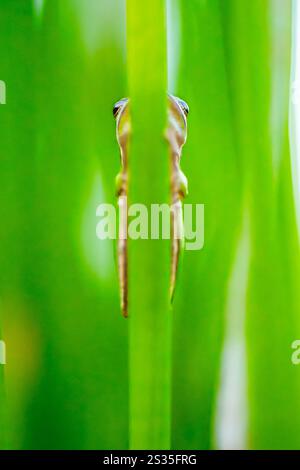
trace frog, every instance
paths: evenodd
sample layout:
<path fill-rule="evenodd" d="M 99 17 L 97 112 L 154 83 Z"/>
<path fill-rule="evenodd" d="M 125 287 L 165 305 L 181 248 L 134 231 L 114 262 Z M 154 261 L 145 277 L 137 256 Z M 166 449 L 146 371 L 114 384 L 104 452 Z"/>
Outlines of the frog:
<path fill-rule="evenodd" d="M 187 138 L 187 120 L 189 113 L 189 106 L 184 100 L 168 93 L 167 100 L 167 123 L 164 136 L 168 145 L 168 153 L 170 161 L 170 195 L 171 209 L 170 213 L 171 221 L 171 257 L 170 280 L 170 301 L 172 302 L 174 295 L 180 257 L 183 250 L 184 237 L 183 232 L 182 203 L 183 199 L 188 195 L 188 181 L 180 166 L 181 161 L 182 149 L 186 142 Z M 120 229 L 123 235 L 127 233 L 127 207 L 126 200 L 128 193 L 128 151 L 132 128 L 130 116 L 130 98 L 123 98 L 116 102 L 113 108 L 113 113 L 116 123 L 116 136 L 120 151 L 121 169 L 116 178 L 116 197 L 117 195 L 120 214 Z M 121 311 L 124 317 L 128 317 L 128 249 L 127 236 L 119 236 L 117 243 L 117 250 L 118 268 L 120 289 Z"/>

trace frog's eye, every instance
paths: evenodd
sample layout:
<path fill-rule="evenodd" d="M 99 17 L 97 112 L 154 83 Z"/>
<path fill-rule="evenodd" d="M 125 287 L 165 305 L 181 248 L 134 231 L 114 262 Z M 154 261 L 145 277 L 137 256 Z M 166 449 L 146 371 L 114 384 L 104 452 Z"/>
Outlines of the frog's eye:
<path fill-rule="evenodd" d="M 178 101 L 181 108 L 185 114 L 187 117 L 189 113 L 189 107 L 187 103 L 183 100 L 178 98 Z"/>
<path fill-rule="evenodd" d="M 125 104 L 129 101 L 128 100 L 127 98 L 124 98 L 120 100 L 114 105 L 113 110 L 113 114 L 114 118 L 116 118 L 120 110 L 124 105 Z"/>

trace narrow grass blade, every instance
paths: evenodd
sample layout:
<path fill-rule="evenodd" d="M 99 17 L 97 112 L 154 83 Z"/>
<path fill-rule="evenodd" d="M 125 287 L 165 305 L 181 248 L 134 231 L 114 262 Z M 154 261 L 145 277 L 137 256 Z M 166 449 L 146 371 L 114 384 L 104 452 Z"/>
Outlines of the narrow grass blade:
<path fill-rule="evenodd" d="M 106 258 L 99 256 L 97 250 L 104 250 L 95 234 L 96 221 L 96 208 L 107 195 L 96 186 L 96 200 L 89 201 L 97 173 L 95 124 L 94 117 L 97 112 L 98 101 L 90 103 L 88 95 L 89 72 L 88 67 L 90 57 L 87 51 L 75 2 L 52 0 L 45 3 L 44 14 L 38 34 L 38 50 L 36 65 L 38 71 L 36 108 L 38 116 L 36 128 L 37 145 L 37 162 L 34 199 L 35 217 L 32 223 L 32 260 L 30 271 L 32 280 L 31 293 L 34 299 L 35 322 L 38 328 L 40 345 L 39 356 L 39 368 L 26 412 L 26 426 L 23 444 L 24 448 L 76 449 L 127 448 L 127 373 L 126 340 L 127 326 L 118 315 L 117 281 L 105 273 L 105 265 L 111 262 L 108 253 Z M 81 235 L 85 211 L 92 205 L 88 227 L 92 253 L 98 260 L 99 268 L 104 273 L 100 279 L 90 267 L 83 252 Z M 111 105 L 105 109 L 106 122 L 111 123 L 111 145 L 102 149 L 101 157 L 107 158 L 108 164 L 114 157 L 114 140 Z M 97 129 L 97 140 L 108 127 Z M 88 2 L 83 2 L 82 7 L 89 7 Z M 112 252 L 112 242 L 108 247 Z M 46 422 L 48 432 L 44 432 Z"/>
<path fill-rule="evenodd" d="M 129 311 L 130 349 L 129 355 L 130 367 L 130 448 L 135 449 L 168 449 L 170 444 L 170 351 L 171 321 L 169 303 L 170 243 L 166 240 L 140 240 L 129 240 Z M 166 145 L 163 138 L 166 122 L 167 85 L 166 60 L 166 16 L 164 0 L 127 0 L 127 32 L 129 88 L 131 103 L 132 129 L 132 139 L 129 160 L 129 203 L 145 204 L 149 211 L 152 203 L 169 203 L 169 165 Z"/>
<path fill-rule="evenodd" d="M 11 447 L 21 441 L 16 438 L 17 430 L 22 427 L 23 417 L 17 405 L 23 400 L 24 382 L 20 380 L 17 393 L 10 394 L 11 374 L 15 352 L 23 348 L 16 339 L 22 331 L 22 322 L 16 329 L 13 336 L 8 334 L 12 324 L 17 324 L 20 319 L 26 318 L 31 301 L 27 290 L 30 280 L 27 270 L 30 253 L 28 242 L 31 237 L 31 226 L 32 208 L 30 204 L 33 184 L 34 154 L 34 97 L 35 93 L 34 82 L 34 69 L 32 61 L 35 54 L 33 6 L 31 1 L 1 0 L 0 5 L 1 28 L 0 33 L 0 79 L 4 81 L 6 86 L 6 104 L 0 106 L 0 182 L 1 190 L 0 213 L 2 228 L 0 236 L 0 301 L 1 339 L 5 342 L 7 354 L 10 359 L 6 365 L 0 365 L 0 447 L 3 443 L 4 433 L 7 447 Z M 22 370 L 26 370 L 26 358 L 23 358 Z M 6 390 L 4 395 L 3 385 L 4 368 Z M 5 415 L 7 417 L 6 424 L 2 423 Z M 29 356 L 30 345 L 27 352 Z"/>
<path fill-rule="evenodd" d="M 232 102 L 238 148 L 246 179 L 247 201 L 250 215 L 251 237 L 251 258 L 247 314 L 247 334 L 250 414 L 249 446 L 256 449 L 299 449 L 300 435 L 299 424 L 295 418 L 299 412 L 299 400 L 300 380 L 298 372 L 291 362 L 291 342 L 299 337 L 299 248 L 292 188 L 290 153 L 288 142 L 288 108 L 290 37 L 290 2 L 283 2 L 277 18 L 284 27 L 279 33 L 281 54 L 273 58 L 274 43 L 272 43 L 271 24 L 274 3 L 264 0 L 256 0 L 249 2 L 230 0 L 223 5 L 224 25 L 230 82 L 232 86 Z M 280 85 L 273 98 L 281 110 L 281 124 L 275 136 L 276 147 L 271 139 L 270 121 L 274 70 L 282 68 Z"/>
<path fill-rule="evenodd" d="M 219 3 L 215 0 L 204 2 L 196 0 L 182 1 L 180 10 L 182 18 L 182 44 L 180 74 L 178 94 L 190 104 L 188 141 L 183 153 L 182 167 L 189 180 L 189 196 L 185 203 L 204 204 L 205 217 L 204 228 L 205 243 L 201 251 L 185 251 L 181 280 L 174 308 L 174 330 L 173 443 L 174 448 L 197 449 L 207 449 L 213 447 L 213 421 L 215 409 L 215 401 L 219 385 L 220 363 L 224 330 L 224 319 L 227 302 L 227 288 L 237 244 L 237 238 L 240 225 L 241 193 L 242 182 L 238 159 L 236 157 L 231 122 L 231 113 L 228 92 Z"/>

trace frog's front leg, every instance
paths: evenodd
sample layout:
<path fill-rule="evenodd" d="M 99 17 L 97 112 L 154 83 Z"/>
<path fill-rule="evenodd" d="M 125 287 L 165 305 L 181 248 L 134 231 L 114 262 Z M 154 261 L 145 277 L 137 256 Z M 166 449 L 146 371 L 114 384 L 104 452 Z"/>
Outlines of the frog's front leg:
<path fill-rule="evenodd" d="M 175 190 L 175 194 L 177 194 L 179 199 L 184 199 L 188 194 L 188 181 L 185 175 L 181 170 L 180 168 L 177 168 L 175 175 L 175 180 L 174 184 Z"/>

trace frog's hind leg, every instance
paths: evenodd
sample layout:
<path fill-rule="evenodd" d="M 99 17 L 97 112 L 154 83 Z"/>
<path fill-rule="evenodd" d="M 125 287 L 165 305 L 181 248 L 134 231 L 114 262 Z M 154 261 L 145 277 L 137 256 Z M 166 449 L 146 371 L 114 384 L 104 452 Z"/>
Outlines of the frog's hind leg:
<path fill-rule="evenodd" d="M 172 303 L 173 300 L 178 273 L 178 269 L 180 262 L 180 257 L 182 256 L 183 244 L 183 227 L 182 208 L 182 204 L 180 200 L 178 200 L 172 205 L 171 218 L 171 268 L 170 291 L 170 298 Z"/>
<path fill-rule="evenodd" d="M 123 317 L 128 317 L 128 273 L 127 250 L 127 239 L 118 239 L 118 267 L 119 273 L 120 295 L 121 309 Z"/>
<path fill-rule="evenodd" d="M 172 250 L 171 267 L 171 271 L 170 292 L 170 299 L 172 303 L 173 301 L 177 277 L 178 268 L 180 255 L 180 249 L 181 241 L 179 240 L 173 239 L 172 242 Z"/>
<path fill-rule="evenodd" d="M 126 195 L 120 196 L 118 201 L 119 211 L 119 219 L 120 223 L 119 228 L 119 234 L 117 246 L 118 248 L 118 266 L 119 278 L 120 292 L 121 310 L 124 317 L 128 317 L 128 254 L 127 231 L 127 200 Z"/>

